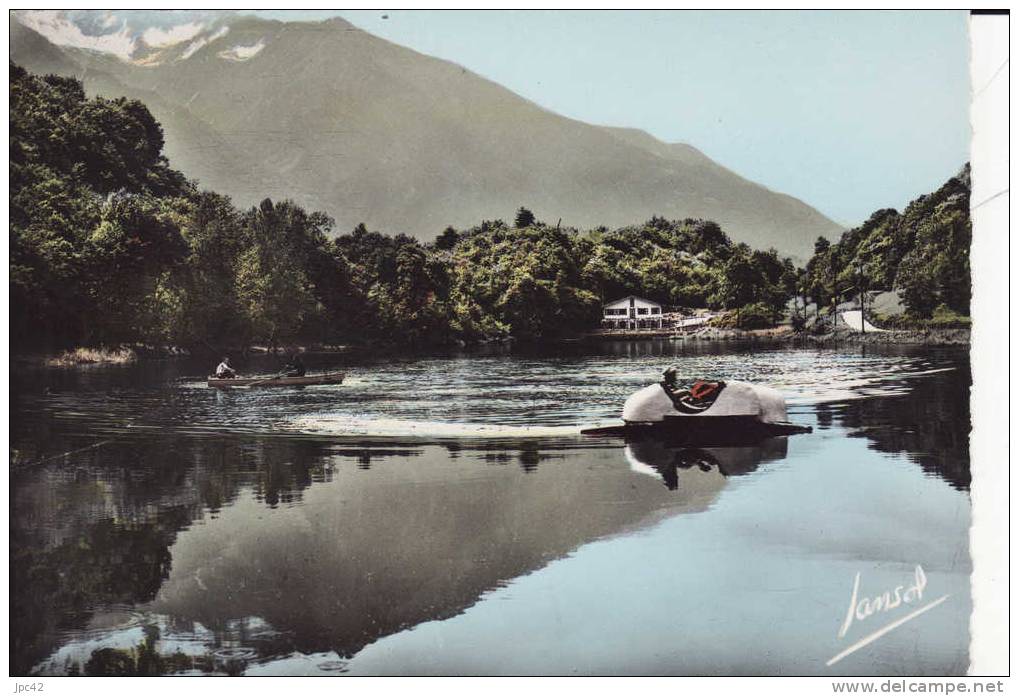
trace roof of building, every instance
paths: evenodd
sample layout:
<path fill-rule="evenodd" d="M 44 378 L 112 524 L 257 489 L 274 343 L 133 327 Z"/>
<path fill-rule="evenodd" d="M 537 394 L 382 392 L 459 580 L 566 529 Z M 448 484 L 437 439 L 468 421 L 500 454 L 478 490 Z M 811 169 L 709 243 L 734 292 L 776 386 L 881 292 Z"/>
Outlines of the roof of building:
<path fill-rule="evenodd" d="M 631 299 L 640 300 L 651 305 L 662 306 L 661 303 L 638 296 L 634 295 L 630 295 L 610 302 L 605 303 L 603 306 L 605 307 L 616 304 L 623 301 Z"/>

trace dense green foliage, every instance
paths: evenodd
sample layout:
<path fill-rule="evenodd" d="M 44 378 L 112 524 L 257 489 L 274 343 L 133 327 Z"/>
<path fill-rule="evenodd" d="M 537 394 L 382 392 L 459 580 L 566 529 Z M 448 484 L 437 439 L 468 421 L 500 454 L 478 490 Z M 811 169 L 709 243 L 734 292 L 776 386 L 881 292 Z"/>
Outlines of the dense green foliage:
<path fill-rule="evenodd" d="M 10 247 L 11 329 L 16 344 L 30 337 L 48 342 L 119 340 L 150 329 L 154 316 L 145 300 L 156 293 L 163 273 L 175 266 L 187 249 L 178 230 L 194 188 L 162 158 L 162 131 L 144 106 L 137 101 L 86 99 L 79 81 L 51 76 L 35 78 L 13 64 L 10 68 Z"/>
<path fill-rule="evenodd" d="M 273 344 L 328 325 L 331 309 L 349 296 L 349 283 L 345 265 L 327 238 L 333 223 L 322 213 L 309 214 L 289 202 L 267 202 L 241 213 L 223 196 L 201 191 L 169 166 L 162 154 L 162 129 L 139 101 L 87 99 L 78 81 L 51 76 L 35 77 L 11 65 L 11 321 L 16 347 L 39 347 L 139 341 L 197 346 L 243 345 L 255 339 Z"/>
<path fill-rule="evenodd" d="M 201 190 L 171 168 L 164 157 L 162 128 L 139 101 L 87 99 L 79 81 L 51 76 L 36 77 L 11 64 L 11 323 L 16 349 L 124 343 L 165 344 L 214 350 L 296 342 L 442 344 L 508 337 L 533 341 L 569 335 L 599 326 L 602 303 L 634 293 L 676 308 L 733 309 L 734 324 L 747 328 L 774 324 L 793 293 L 808 294 L 824 303 L 854 283 L 862 266 L 868 287 L 899 287 L 913 312 L 928 316 L 939 304 L 964 315 L 968 310 L 968 169 L 936 193 L 913 202 L 902 215 L 885 209 L 832 245 L 821 238 L 807 268 L 798 272 L 789 259 L 733 242 L 714 221 L 653 218 L 640 226 L 584 231 L 547 225 L 521 206 L 511 226 L 498 219 L 462 231 L 449 227 L 429 246 L 401 233 L 391 237 L 359 227 L 336 238 L 328 215 L 305 211 L 291 201 L 270 201 L 242 212 L 226 197 Z"/>
<path fill-rule="evenodd" d="M 860 285 L 865 290 L 898 290 L 910 316 L 919 319 L 931 318 L 938 306 L 962 316 L 969 315 L 970 291 L 969 250 L 972 236 L 969 212 L 970 186 L 969 164 L 934 193 L 922 196 L 910 203 L 902 214 L 889 208 L 876 211 L 863 225 L 845 232 L 836 244 L 820 239 L 801 279 L 801 291 L 823 306 L 831 303 L 837 293 L 839 301 L 859 293 Z"/>
<path fill-rule="evenodd" d="M 404 235 L 387 236 L 361 227 L 332 239 L 333 221 L 321 213 L 308 213 L 290 201 L 266 201 L 247 211 L 237 210 L 227 197 L 200 190 L 169 166 L 163 155 L 162 129 L 139 101 L 87 99 L 79 82 L 71 79 L 33 76 L 11 65 L 11 249 L 12 326 L 18 348 L 128 342 L 172 344 L 213 349 L 263 343 L 384 341 L 414 345 L 508 337 L 531 340 L 567 335 L 599 325 L 602 301 L 634 293 L 684 307 L 761 305 L 774 317 L 792 290 L 792 263 L 776 254 L 734 245 L 715 223 L 700 220 L 668 221 L 657 217 L 640 226 L 587 232 L 546 226 L 521 206 L 512 226 L 489 220 L 469 230 L 446 229 L 431 246 Z"/>

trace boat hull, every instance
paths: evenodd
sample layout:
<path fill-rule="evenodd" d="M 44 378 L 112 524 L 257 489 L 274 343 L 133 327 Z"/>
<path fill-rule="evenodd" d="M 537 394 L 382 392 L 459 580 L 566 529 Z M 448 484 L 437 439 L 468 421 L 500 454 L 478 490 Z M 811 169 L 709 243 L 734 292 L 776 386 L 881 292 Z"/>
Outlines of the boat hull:
<path fill-rule="evenodd" d="M 645 438 L 652 438 L 678 445 L 718 446 L 752 444 L 773 437 L 812 432 L 812 428 L 783 421 L 775 422 L 766 422 L 751 416 L 670 416 L 655 422 L 627 422 L 623 425 L 581 430 L 582 435 L 601 437 L 621 437 L 629 441 Z"/>
<path fill-rule="evenodd" d="M 342 383 L 346 373 L 330 373 L 318 375 L 308 375 L 301 377 L 246 378 L 239 378 L 223 379 L 212 377 L 207 378 L 207 386 L 217 388 L 248 387 L 284 387 L 338 384 Z"/>

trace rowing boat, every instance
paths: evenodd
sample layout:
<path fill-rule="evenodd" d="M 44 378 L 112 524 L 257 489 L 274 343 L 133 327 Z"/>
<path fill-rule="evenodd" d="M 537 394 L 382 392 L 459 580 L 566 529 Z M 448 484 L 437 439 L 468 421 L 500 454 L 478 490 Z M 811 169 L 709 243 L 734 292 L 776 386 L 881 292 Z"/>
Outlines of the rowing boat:
<path fill-rule="evenodd" d="M 262 387 L 278 387 L 338 384 L 342 383 L 346 373 L 339 372 L 314 375 L 308 375 L 300 377 L 278 377 L 274 376 L 262 378 L 218 378 L 211 376 L 207 378 L 207 386 L 216 388 L 247 387 L 257 386 Z"/>

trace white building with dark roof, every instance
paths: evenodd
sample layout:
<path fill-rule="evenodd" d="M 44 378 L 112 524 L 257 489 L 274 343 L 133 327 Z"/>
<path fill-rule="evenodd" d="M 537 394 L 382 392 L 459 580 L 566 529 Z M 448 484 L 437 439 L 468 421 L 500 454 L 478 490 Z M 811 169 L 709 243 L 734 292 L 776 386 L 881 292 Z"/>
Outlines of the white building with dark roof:
<path fill-rule="evenodd" d="M 606 304 L 603 308 L 603 317 L 602 324 L 604 328 L 625 329 L 663 328 L 663 310 L 660 304 L 643 298 L 632 295 Z"/>

